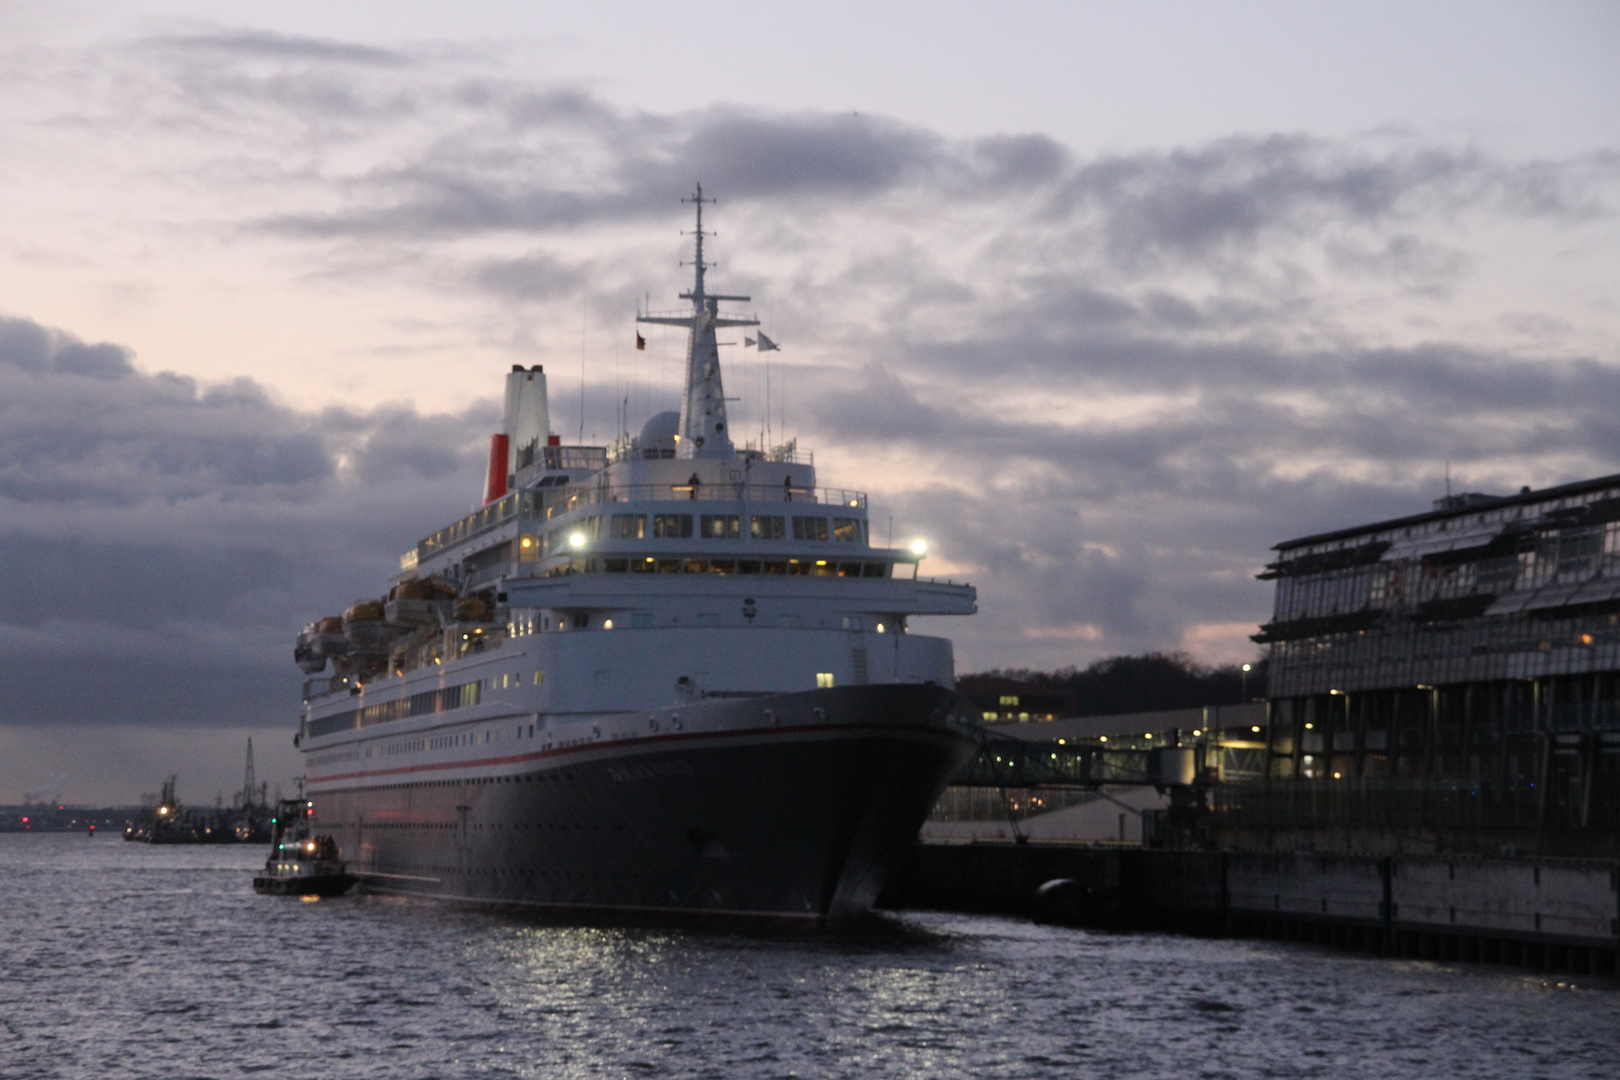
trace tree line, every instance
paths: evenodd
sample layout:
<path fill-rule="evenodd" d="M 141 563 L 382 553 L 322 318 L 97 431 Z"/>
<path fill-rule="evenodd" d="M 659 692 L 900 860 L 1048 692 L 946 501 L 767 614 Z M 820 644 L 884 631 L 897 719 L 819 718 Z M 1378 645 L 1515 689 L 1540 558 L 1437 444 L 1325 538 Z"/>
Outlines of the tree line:
<path fill-rule="evenodd" d="M 1019 668 L 996 669 L 957 677 L 958 691 L 990 708 L 1004 696 L 1013 696 L 1041 711 L 1051 711 L 1063 716 L 1108 715 L 1216 705 L 1230 705 L 1265 697 L 1266 659 L 1253 660 L 1246 677 L 1239 664 L 1205 666 L 1185 652 L 1153 652 L 1141 655 L 1120 655 L 1099 660 L 1084 668 L 1071 666 L 1048 672 Z"/>

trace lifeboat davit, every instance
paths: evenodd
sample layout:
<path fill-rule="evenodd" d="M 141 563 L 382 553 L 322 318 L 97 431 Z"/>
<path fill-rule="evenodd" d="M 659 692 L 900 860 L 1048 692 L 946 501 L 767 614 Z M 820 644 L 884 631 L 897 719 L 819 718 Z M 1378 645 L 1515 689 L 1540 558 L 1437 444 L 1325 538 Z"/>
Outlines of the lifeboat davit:
<path fill-rule="evenodd" d="M 452 608 L 452 617 L 459 622 L 485 622 L 490 620 L 489 605 L 486 600 L 481 597 L 475 595 L 461 598 L 455 602 Z"/>

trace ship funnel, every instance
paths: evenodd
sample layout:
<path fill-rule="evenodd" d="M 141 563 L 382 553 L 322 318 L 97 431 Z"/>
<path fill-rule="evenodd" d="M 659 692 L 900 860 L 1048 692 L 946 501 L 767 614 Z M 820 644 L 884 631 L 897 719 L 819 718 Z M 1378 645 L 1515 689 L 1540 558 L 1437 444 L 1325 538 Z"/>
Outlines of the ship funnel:
<path fill-rule="evenodd" d="M 507 436 L 508 450 L 506 469 L 508 475 L 514 475 L 521 469 L 531 465 L 539 454 L 538 448 L 545 444 L 550 431 L 546 379 L 541 365 L 527 369 L 514 364 L 506 382 L 504 430 Z"/>
<path fill-rule="evenodd" d="M 509 458 L 508 437 L 505 433 L 496 433 L 491 435 L 488 468 L 485 485 L 483 502 L 487 504 L 504 497 L 508 489 L 508 479 L 507 466 Z"/>

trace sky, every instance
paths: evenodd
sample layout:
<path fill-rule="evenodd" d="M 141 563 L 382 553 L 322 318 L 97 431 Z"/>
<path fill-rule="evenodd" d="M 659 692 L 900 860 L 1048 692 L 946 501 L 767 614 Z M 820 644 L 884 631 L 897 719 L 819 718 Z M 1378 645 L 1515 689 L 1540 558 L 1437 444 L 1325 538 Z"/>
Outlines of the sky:
<path fill-rule="evenodd" d="M 248 736 L 264 776 L 291 785 L 299 680 L 290 645 L 301 624 L 379 591 L 403 550 L 475 502 L 504 372 L 514 363 L 546 365 L 558 432 L 601 442 L 678 402 L 681 338 L 660 332 L 633 350 L 636 305 L 671 306 L 688 282 L 685 196 L 697 181 L 715 198 L 712 287 L 747 295 L 775 341 L 768 408 L 759 356 L 734 349 L 727 375 L 734 431 L 813 449 L 821 483 L 870 492 L 875 537 L 929 540 L 927 571 L 978 587 L 980 614 L 926 627 L 955 639 L 958 671 L 1080 665 L 1115 654 L 1181 649 L 1210 664 L 1249 660 L 1272 594 L 1254 575 L 1284 539 L 1423 510 L 1446 489 L 1512 492 L 1620 470 L 1620 8 L 1604 3 L 971 3 L 805 4 L 42 3 L 0 2 L 0 748 L 0 803 L 59 784 L 69 802 L 130 801 L 172 772 L 199 802 L 237 786 Z"/>

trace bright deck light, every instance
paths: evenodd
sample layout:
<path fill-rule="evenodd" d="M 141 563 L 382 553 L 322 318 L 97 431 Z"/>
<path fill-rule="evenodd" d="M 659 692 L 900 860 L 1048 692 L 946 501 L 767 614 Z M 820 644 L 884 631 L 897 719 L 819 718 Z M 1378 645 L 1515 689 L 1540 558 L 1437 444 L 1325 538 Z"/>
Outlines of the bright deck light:
<path fill-rule="evenodd" d="M 927 542 L 921 538 L 913 541 L 910 547 L 911 552 L 919 557 L 925 554 L 927 550 Z"/>

